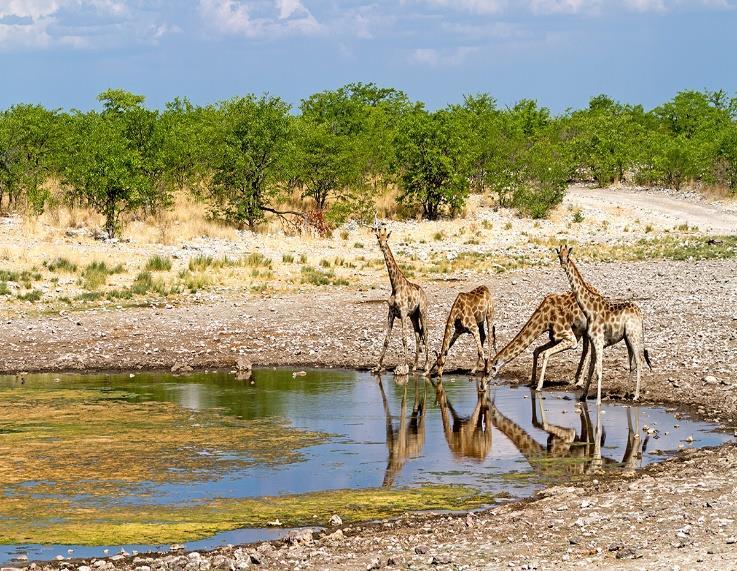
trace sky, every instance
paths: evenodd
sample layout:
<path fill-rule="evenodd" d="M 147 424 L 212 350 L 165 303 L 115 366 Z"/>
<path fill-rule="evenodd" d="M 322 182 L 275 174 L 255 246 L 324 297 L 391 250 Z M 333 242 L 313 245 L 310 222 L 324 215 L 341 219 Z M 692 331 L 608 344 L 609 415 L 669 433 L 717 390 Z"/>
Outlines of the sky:
<path fill-rule="evenodd" d="M 359 81 L 397 88 L 435 108 L 462 101 L 463 94 L 490 93 L 504 106 L 523 98 L 535 99 L 555 112 L 585 106 L 591 97 L 603 92 L 625 103 L 640 103 L 651 109 L 683 89 L 722 89 L 737 96 L 737 0 L 172 0 L 0 0 L 0 109 L 19 103 L 39 103 L 51 108 L 96 108 L 96 94 L 112 86 L 145 95 L 148 106 L 159 108 L 175 97 L 184 96 L 201 105 L 248 93 L 278 95 L 293 104 L 316 92 Z"/>

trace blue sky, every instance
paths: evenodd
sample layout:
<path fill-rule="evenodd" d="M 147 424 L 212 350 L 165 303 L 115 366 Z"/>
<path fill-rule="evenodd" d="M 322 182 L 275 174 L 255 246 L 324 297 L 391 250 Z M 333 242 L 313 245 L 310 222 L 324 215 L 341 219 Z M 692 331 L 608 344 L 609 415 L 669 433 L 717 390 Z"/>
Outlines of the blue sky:
<path fill-rule="evenodd" d="M 725 89 L 733 96 L 737 90 L 737 0 L 129 0 L 0 0 L 0 109 L 19 102 L 37 102 L 52 107 L 87 109 L 96 105 L 95 95 L 108 87 L 120 87 L 146 95 L 149 106 L 160 107 L 175 96 L 186 96 L 201 104 L 251 92 L 276 94 L 295 104 L 309 94 L 357 80 L 400 88 L 434 108 L 459 101 L 465 93 L 489 92 L 505 105 L 524 97 L 534 98 L 556 111 L 585 105 L 591 96 L 604 92 L 622 101 L 655 106 L 682 89 Z"/>

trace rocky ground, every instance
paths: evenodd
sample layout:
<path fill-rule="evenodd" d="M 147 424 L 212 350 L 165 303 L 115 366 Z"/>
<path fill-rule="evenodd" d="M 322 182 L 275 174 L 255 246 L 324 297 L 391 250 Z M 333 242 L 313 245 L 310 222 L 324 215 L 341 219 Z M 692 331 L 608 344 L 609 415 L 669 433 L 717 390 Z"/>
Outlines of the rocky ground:
<path fill-rule="evenodd" d="M 263 568 L 367 569 L 389 567 L 521 568 L 525 569 L 584 566 L 654 569 L 737 568 L 737 477 L 737 448 L 728 445 L 715 450 L 691 451 L 630 477 L 609 477 L 546 490 L 531 501 L 509 504 L 469 516 L 409 516 L 393 522 L 333 528 L 315 536 L 304 532 L 285 542 L 220 550 L 206 554 L 174 554 L 156 559 L 125 557 L 101 561 L 54 563 L 54 567 L 155 570 L 239 569 L 259 565 Z M 259 366 L 281 365 L 371 368 L 376 362 L 384 335 L 388 281 L 378 272 L 367 277 L 362 288 L 313 288 L 302 292 L 257 296 L 237 290 L 139 308 L 100 307 L 77 311 L 25 314 L 10 311 L 0 334 L 0 370 L 7 372 L 107 369 L 233 368 L 240 354 Z M 645 313 L 646 341 L 655 368 L 643 375 L 643 401 L 673 405 L 734 430 L 737 422 L 737 259 L 717 261 L 580 263 L 581 271 L 598 288 L 612 297 L 636 301 Z M 552 262 L 549 266 L 510 271 L 496 275 L 464 273 L 424 284 L 430 301 L 431 349 L 438 346 L 445 316 L 456 293 L 485 282 L 496 299 L 496 324 L 501 346 L 512 338 L 546 293 L 568 289 L 562 270 Z M 621 346 L 606 350 L 604 397 L 628 399 L 633 389 L 626 372 L 626 350 Z M 578 354 L 570 352 L 552 358 L 547 377 L 557 386 L 572 378 Z M 470 368 L 475 356 L 469 337 L 454 346 L 446 370 Z M 528 351 L 507 367 L 504 381 L 526 382 L 531 361 Z M 396 329 L 387 362 L 399 363 L 401 343 Z"/>

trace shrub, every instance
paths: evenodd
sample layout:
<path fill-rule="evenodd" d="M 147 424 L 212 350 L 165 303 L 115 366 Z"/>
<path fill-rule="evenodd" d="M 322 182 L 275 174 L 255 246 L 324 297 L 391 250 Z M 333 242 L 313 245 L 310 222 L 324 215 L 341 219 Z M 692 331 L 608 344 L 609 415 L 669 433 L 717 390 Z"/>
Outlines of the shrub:
<path fill-rule="evenodd" d="M 272 264 L 271 260 L 258 252 L 254 252 L 249 254 L 243 258 L 243 262 L 246 266 L 251 267 L 264 267 L 271 268 Z"/>
<path fill-rule="evenodd" d="M 47 265 L 47 269 L 52 272 L 57 272 L 76 273 L 78 269 L 77 265 L 65 258 L 59 257 L 54 260 Z"/>
<path fill-rule="evenodd" d="M 172 266 L 172 260 L 167 256 L 153 255 L 155 256 L 150 257 L 144 266 L 144 270 L 149 271 L 158 272 L 163 271 L 167 271 L 171 270 Z"/>
<path fill-rule="evenodd" d="M 34 302 L 39 301 L 43 295 L 41 291 L 35 289 L 31 291 L 24 294 L 20 294 L 17 296 L 19 300 Z"/>

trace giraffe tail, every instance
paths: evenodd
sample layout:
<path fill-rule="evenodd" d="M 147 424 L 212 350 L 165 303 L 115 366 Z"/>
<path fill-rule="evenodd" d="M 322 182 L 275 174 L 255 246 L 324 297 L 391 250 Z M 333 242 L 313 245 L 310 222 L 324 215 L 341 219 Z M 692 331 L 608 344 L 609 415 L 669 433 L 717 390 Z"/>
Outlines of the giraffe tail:
<path fill-rule="evenodd" d="M 651 371 L 652 369 L 652 365 L 650 360 L 649 353 L 647 349 L 644 349 L 644 354 L 645 360 Z"/>

